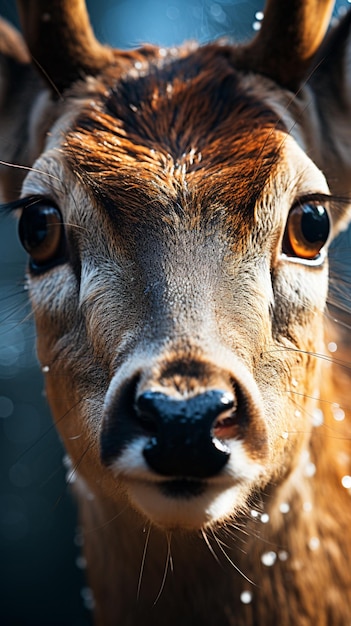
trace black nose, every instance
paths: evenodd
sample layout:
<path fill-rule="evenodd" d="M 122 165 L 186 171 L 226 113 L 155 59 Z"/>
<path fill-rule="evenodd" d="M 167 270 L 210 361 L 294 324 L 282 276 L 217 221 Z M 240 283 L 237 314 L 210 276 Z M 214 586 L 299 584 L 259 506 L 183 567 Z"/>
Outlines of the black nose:
<path fill-rule="evenodd" d="M 187 399 L 176 399 L 160 392 L 146 391 L 138 397 L 135 406 L 139 422 L 148 433 L 150 438 L 143 451 L 144 458 L 152 469 L 161 475 L 170 476 L 204 478 L 212 476 L 220 472 L 228 461 L 230 453 L 227 446 L 213 436 L 213 428 L 216 421 L 221 414 L 235 408 L 234 396 L 228 392 L 217 390 L 211 390 Z"/>

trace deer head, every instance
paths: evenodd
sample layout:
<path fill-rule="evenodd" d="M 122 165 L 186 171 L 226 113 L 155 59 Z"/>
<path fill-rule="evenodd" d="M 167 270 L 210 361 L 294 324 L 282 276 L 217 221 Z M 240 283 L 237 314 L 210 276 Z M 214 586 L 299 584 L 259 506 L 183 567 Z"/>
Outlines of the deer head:
<path fill-rule="evenodd" d="M 339 198 L 350 193 L 350 87 L 347 71 L 350 15 L 324 41 L 333 1 L 268 1 L 261 31 L 252 42 L 238 47 L 227 43 L 180 47 L 176 53 L 148 46 L 133 52 L 114 51 L 95 41 L 83 1 L 18 2 L 25 43 L 3 23 L 1 114 L 8 138 L 0 155 L 4 193 L 20 211 L 19 236 L 29 254 L 28 281 L 38 335 L 38 356 L 45 372 L 47 396 L 59 431 L 79 477 L 80 490 L 121 507 L 126 503 L 160 528 L 199 529 L 241 515 L 256 494 L 294 480 L 301 470 L 301 451 L 309 449 L 312 427 L 310 416 L 320 381 L 320 361 L 315 355 L 323 352 L 323 317 L 328 285 L 327 246 L 345 224 L 349 206 Z M 20 198 L 13 172 L 26 173 Z M 15 170 L 8 163 L 29 168 Z"/>

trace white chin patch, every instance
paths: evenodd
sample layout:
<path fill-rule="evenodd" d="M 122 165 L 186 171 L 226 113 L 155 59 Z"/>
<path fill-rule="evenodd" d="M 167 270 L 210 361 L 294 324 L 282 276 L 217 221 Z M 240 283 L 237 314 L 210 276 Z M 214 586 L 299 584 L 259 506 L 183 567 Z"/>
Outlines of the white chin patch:
<path fill-rule="evenodd" d="M 171 496 L 165 493 L 164 489 L 155 483 L 129 483 L 128 488 L 128 495 L 134 507 L 142 513 L 154 524 L 165 529 L 172 529 L 199 530 L 216 522 L 224 521 L 233 517 L 244 505 L 241 487 L 237 485 L 220 491 L 218 487 L 214 487 L 208 483 L 204 484 L 202 493 L 198 495 Z"/>
<path fill-rule="evenodd" d="M 149 519 L 153 523 L 163 528 L 180 528 L 197 530 L 213 523 L 231 519 L 244 508 L 248 497 L 263 471 L 263 467 L 248 456 L 241 441 L 229 441 L 231 452 L 228 463 L 218 475 L 203 479 L 161 476 L 150 469 L 146 463 L 142 452 L 147 441 L 146 437 L 140 437 L 132 442 L 116 460 L 112 467 L 118 481 L 123 482 L 132 505 Z"/>

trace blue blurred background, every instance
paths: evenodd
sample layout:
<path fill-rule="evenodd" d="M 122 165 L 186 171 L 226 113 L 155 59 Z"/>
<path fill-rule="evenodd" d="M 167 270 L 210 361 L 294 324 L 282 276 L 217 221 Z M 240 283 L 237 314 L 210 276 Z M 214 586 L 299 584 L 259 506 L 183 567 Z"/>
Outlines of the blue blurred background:
<path fill-rule="evenodd" d="M 0 482 L 0 545 L 1 589 L 0 622 L 3 626 L 85 626 L 90 624 L 90 596 L 84 578 L 84 563 L 80 556 L 80 539 L 76 529 L 75 507 L 66 484 L 62 464 L 63 450 L 53 427 L 43 393 L 43 382 L 35 356 L 33 324 L 23 285 L 25 256 L 17 239 L 15 222 L 9 218 L 1 222 L 0 257 Z M 123 48 L 131 48 L 148 41 L 166 46 L 178 45 L 185 39 L 196 39 L 204 42 L 222 35 L 229 35 L 238 41 L 250 37 L 258 27 L 263 1 L 216 0 L 123 0 L 89 0 L 88 5 L 97 36 L 102 41 Z M 350 235 L 346 234 L 339 245 L 338 272 L 345 272 L 344 260 L 350 262 Z M 14 0 L 0 0 L 0 13 L 17 24 Z M 348 0 L 338 0 L 335 14 L 347 10 Z"/>

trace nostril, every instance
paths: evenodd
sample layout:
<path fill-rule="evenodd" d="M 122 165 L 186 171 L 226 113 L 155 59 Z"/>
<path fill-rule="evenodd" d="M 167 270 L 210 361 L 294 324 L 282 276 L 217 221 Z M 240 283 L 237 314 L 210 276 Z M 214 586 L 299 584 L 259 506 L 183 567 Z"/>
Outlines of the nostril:
<path fill-rule="evenodd" d="M 212 432 L 213 436 L 219 439 L 226 439 L 235 437 L 237 435 L 239 428 L 239 424 L 237 412 L 237 406 L 233 404 L 231 408 L 225 411 L 218 416 L 213 425 Z"/>
<path fill-rule="evenodd" d="M 155 393 L 151 391 L 145 392 L 138 397 L 134 406 L 138 422 L 146 432 L 152 435 L 157 433 L 159 426 L 159 422 L 162 418 L 157 407 L 157 402 L 155 398 Z"/>

